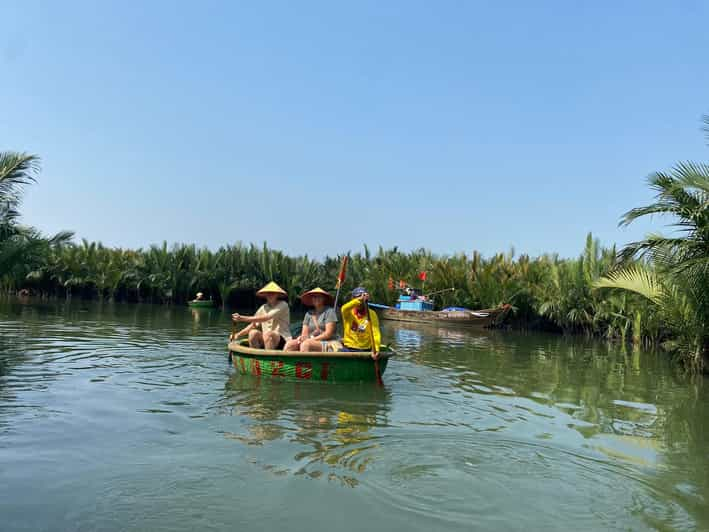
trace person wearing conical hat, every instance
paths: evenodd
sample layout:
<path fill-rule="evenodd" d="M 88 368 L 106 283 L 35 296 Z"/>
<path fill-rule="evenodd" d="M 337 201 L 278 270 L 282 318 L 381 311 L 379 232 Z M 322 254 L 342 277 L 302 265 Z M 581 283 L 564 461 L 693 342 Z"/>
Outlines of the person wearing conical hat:
<path fill-rule="evenodd" d="M 283 299 L 287 297 L 287 292 L 274 282 L 270 282 L 256 293 L 257 297 L 266 298 L 266 303 L 261 306 L 253 316 L 246 316 L 235 312 L 232 316 L 232 321 L 248 323 L 249 325 L 237 333 L 235 339 L 248 334 L 249 344 L 252 348 L 282 349 L 291 338 L 290 329 L 290 313 L 288 305 Z"/>
<path fill-rule="evenodd" d="M 302 303 L 313 308 L 307 312 L 304 319 L 300 336 L 291 340 L 286 343 L 285 350 L 290 351 L 313 352 L 337 351 L 340 345 L 336 338 L 337 315 L 332 307 L 334 300 L 333 296 L 326 291 L 319 287 L 303 293 L 300 298 Z"/>

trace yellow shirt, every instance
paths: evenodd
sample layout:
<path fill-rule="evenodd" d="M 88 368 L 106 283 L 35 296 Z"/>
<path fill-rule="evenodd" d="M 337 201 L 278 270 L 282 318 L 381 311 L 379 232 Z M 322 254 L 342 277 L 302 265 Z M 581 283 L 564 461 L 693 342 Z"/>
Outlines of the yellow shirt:
<path fill-rule="evenodd" d="M 263 332 L 266 333 L 270 331 L 274 331 L 287 340 L 291 339 L 289 313 L 289 309 L 288 304 L 284 301 L 280 300 L 273 307 L 266 303 L 259 308 L 255 314 L 256 317 L 268 316 L 270 319 L 259 324 Z"/>
<path fill-rule="evenodd" d="M 373 310 L 369 309 L 369 318 L 359 310 L 360 300 L 355 298 L 342 306 L 341 310 L 343 322 L 343 344 L 347 347 L 354 349 L 372 349 L 370 327 L 374 337 L 375 348 L 378 353 L 381 345 L 381 334 L 377 314 Z"/>

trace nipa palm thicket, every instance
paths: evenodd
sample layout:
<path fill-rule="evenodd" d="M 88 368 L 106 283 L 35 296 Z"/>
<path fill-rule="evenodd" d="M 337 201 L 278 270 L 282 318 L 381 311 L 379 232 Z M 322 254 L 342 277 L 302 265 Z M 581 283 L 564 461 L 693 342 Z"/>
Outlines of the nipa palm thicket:
<path fill-rule="evenodd" d="M 571 259 L 549 254 L 538 257 L 516 256 L 513 250 L 486 257 L 475 251 L 469 254 L 437 255 L 425 249 L 403 252 L 396 248 L 371 250 L 367 247 L 351 255 L 343 292 L 364 284 L 378 303 L 394 304 L 401 285 L 422 289 L 425 294 L 434 294 L 438 308 L 452 305 L 478 309 L 510 304 L 513 309 L 508 323 L 519 327 L 548 329 L 646 343 L 664 343 L 698 362 L 706 354 L 707 324 L 707 182 L 707 166 L 685 163 L 669 174 L 657 174 L 650 182 L 659 192 L 658 203 L 627 213 L 624 223 L 654 212 L 674 214 L 682 233 L 669 237 L 653 235 L 617 254 L 615 248 L 603 248 L 589 233 L 582 254 Z M 254 306 L 254 291 L 273 279 L 288 291 L 291 303 L 297 303 L 297 295 L 315 286 L 333 290 L 342 257 L 326 257 L 319 261 L 306 256 L 291 257 L 263 245 L 237 243 L 211 250 L 186 244 L 163 244 L 135 250 L 107 247 L 95 242 L 73 243 L 66 232 L 49 239 L 18 222 L 22 186 L 33 182 L 39 165 L 36 157 L 6 152 L 0 155 L 0 287 L 9 292 L 23 287 L 44 295 L 172 304 L 188 301 L 200 290 L 223 305 Z M 628 290 L 602 290 L 598 287 L 624 288 Z"/>

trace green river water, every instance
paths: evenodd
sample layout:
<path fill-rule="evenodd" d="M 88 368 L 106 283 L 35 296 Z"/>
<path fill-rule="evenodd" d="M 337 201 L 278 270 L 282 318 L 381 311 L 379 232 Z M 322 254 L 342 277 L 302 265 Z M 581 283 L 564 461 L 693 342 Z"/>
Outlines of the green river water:
<path fill-rule="evenodd" d="M 384 385 L 276 381 L 238 374 L 228 365 L 225 343 L 230 327 L 227 312 L 174 307 L 4 300 L 0 302 L 0 530 L 309 530 L 426 530 L 709 530 L 709 381 L 680 376 L 662 353 L 625 350 L 620 346 L 550 335 L 473 331 L 383 322 L 383 337 L 398 349 L 384 376 Z"/>

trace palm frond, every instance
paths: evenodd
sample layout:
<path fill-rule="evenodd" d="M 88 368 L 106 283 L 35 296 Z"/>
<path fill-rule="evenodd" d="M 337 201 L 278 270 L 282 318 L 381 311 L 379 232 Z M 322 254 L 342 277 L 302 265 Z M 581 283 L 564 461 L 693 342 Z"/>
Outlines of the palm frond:
<path fill-rule="evenodd" d="M 632 266 L 625 269 L 615 271 L 610 273 L 596 281 L 593 286 L 596 290 L 603 288 L 627 290 L 641 295 L 654 302 L 659 304 L 667 294 L 666 290 L 657 274 L 639 266 Z"/>
<path fill-rule="evenodd" d="M 21 187 L 36 181 L 35 176 L 39 173 L 40 167 L 40 160 L 37 156 L 24 153 L 9 152 L 0 152 L 0 202 L 5 202 L 15 205 L 19 202 Z"/>

